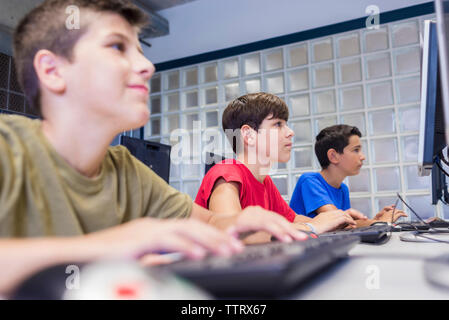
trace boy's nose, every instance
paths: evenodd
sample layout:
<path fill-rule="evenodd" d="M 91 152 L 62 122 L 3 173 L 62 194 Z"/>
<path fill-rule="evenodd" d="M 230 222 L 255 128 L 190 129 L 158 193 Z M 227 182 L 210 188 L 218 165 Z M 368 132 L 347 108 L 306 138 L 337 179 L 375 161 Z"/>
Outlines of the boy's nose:
<path fill-rule="evenodd" d="M 151 61 L 147 59 L 145 59 L 147 62 L 143 68 L 142 69 L 141 73 L 143 76 L 145 80 L 145 81 L 149 81 L 150 77 L 151 78 L 155 71 L 155 67 Z"/>
<path fill-rule="evenodd" d="M 287 127 L 287 137 L 293 137 L 295 134 L 293 130 L 288 126 Z"/>
<path fill-rule="evenodd" d="M 149 81 L 150 77 L 151 78 L 155 71 L 155 67 L 151 61 L 144 56 L 142 54 L 140 57 L 135 59 L 134 62 L 134 70 L 138 73 L 143 77 L 145 81 Z"/>

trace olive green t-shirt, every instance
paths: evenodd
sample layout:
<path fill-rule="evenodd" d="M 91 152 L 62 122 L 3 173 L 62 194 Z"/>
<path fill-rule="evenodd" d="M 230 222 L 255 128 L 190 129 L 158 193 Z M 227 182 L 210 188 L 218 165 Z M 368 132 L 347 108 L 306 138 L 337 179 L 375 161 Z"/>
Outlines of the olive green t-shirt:
<path fill-rule="evenodd" d="M 53 148 L 43 134 L 40 120 L 33 120 L 20 116 L 0 115 L 0 237 L 70 236 L 80 235 L 111 227 L 144 216 L 159 218 L 182 218 L 190 216 L 192 208 L 192 201 L 188 195 L 181 193 L 170 186 L 149 168 L 130 154 L 124 146 L 109 147 L 98 176 L 91 178 L 82 175 L 67 163 Z M 66 143 L 70 143 L 69 136 Z"/>

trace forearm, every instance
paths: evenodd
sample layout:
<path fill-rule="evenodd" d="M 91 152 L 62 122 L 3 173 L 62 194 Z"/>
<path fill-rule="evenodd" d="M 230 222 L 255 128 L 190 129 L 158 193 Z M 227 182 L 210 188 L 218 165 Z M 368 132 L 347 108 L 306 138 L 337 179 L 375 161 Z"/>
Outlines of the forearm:
<path fill-rule="evenodd" d="M 303 223 L 310 223 L 313 219 L 309 217 L 303 215 L 297 214 L 295 217 L 294 222 Z"/>
<path fill-rule="evenodd" d="M 305 222 L 297 222 L 295 219 L 295 222 L 293 224 L 296 229 L 300 231 L 311 232 L 312 232 L 312 228 L 304 223 L 307 223 Z M 313 223 L 312 224 L 313 226 Z"/>
<path fill-rule="evenodd" d="M 213 226 L 219 229 L 224 230 L 232 226 L 235 222 L 237 218 L 241 211 L 220 212 L 208 210 L 194 203 L 192 209 L 191 218 L 200 220 Z"/>

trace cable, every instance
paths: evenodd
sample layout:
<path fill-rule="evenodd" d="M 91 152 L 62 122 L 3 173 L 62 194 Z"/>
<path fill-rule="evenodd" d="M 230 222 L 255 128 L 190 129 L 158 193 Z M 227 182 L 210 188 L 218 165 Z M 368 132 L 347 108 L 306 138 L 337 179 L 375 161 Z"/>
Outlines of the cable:
<path fill-rule="evenodd" d="M 403 199 L 400 195 L 401 194 L 397 193 L 397 196 L 408 209 L 410 209 L 411 212 L 424 224 L 428 226 L 430 227 L 428 228 L 432 228 L 429 224 L 422 219 Z"/>
<path fill-rule="evenodd" d="M 443 173 L 447 176 L 449 176 L 449 172 L 448 174 L 447 171 L 444 169 L 443 168 L 439 162 L 439 160 L 438 162 L 439 158 L 437 156 L 434 162 Z"/>
<path fill-rule="evenodd" d="M 449 166 L 449 162 L 444 155 L 443 150 L 445 149 L 441 150 L 439 154 L 440 158 L 440 160 L 444 162 L 445 164 Z M 447 152 L 447 156 L 449 156 L 449 148 L 446 149 Z"/>
<path fill-rule="evenodd" d="M 389 232 L 386 239 L 383 239 L 385 240 L 381 243 L 383 244 L 387 242 L 391 239 L 393 231 L 394 216 L 396 208 L 398 204 L 399 200 L 399 198 L 397 198 L 395 203 L 393 209 L 391 220 L 389 231 Z"/>
<path fill-rule="evenodd" d="M 429 237 L 421 234 L 423 232 L 415 231 L 413 232 L 415 236 L 423 238 L 436 242 L 445 243 L 449 244 L 449 241 L 445 240 L 441 240 L 436 238 Z"/>
<path fill-rule="evenodd" d="M 398 192 L 397 194 L 398 198 L 402 201 L 405 206 L 410 209 L 411 212 L 423 223 L 429 227 L 429 230 L 429 231 L 421 231 L 417 230 L 412 232 L 416 237 L 420 237 L 437 242 L 445 243 L 449 243 L 449 241 L 442 240 L 422 235 L 422 233 L 432 233 L 436 234 L 441 233 L 446 233 L 448 232 L 441 231 L 434 228 L 428 223 L 423 220 L 402 198 Z M 406 241 L 408 240 L 406 240 L 401 237 L 401 240 Z M 432 231 L 431 232 L 430 230 L 434 230 Z"/>
<path fill-rule="evenodd" d="M 437 156 L 435 158 L 434 162 L 443 173 L 447 176 L 449 176 L 449 175 L 441 165 L 440 161 L 442 161 L 447 165 L 449 165 L 449 163 L 445 158 L 443 154 L 443 153 L 442 149 Z M 441 196 L 439 200 L 442 201 L 443 204 L 449 205 L 449 204 L 446 200 L 448 196 L 447 191 L 447 185 L 445 182 L 445 178 L 444 181 L 444 186 L 443 193 Z"/>
<path fill-rule="evenodd" d="M 397 198 L 395 203 L 393 209 L 391 221 L 391 225 L 393 225 L 394 221 L 394 214 L 399 201 L 399 198 Z"/>

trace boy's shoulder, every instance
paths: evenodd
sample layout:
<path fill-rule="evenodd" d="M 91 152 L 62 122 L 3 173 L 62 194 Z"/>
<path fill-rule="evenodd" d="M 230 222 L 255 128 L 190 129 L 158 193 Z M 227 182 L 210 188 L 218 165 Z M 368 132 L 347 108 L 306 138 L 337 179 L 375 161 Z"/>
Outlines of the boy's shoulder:
<path fill-rule="evenodd" d="M 224 173 L 231 173 L 238 174 L 240 175 L 244 173 L 244 169 L 245 169 L 243 164 L 234 159 L 226 159 L 217 163 L 209 169 L 209 170 L 206 175 L 211 175 Z"/>
<path fill-rule="evenodd" d="M 0 124 L 3 126 L 7 126 L 13 128 L 26 127 L 35 126 L 39 124 L 41 120 L 37 119 L 33 119 L 25 116 L 12 114 L 0 114 Z"/>
<path fill-rule="evenodd" d="M 128 169 L 130 166 L 139 168 L 140 170 L 149 171 L 149 167 L 139 160 L 139 159 L 132 155 L 130 151 L 125 146 L 121 145 L 117 145 L 113 146 L 109 146 L 107 150 L 107 154 L 106 159 L 110 159 L 116 166 L 122 169 Z"/>
<path fill-rule="evenodd" d="M 125 146 L 121 145 L 114 145 L 116 146 L 112 146 L 108 147 L 108 153 L 114 158 L 131 158 L 132 156 L 130 152 Z"/>
<path fill-rule="evenodd" d="M 0 136 L 10 144 L 13 144 L 19 141 L 19 140 L 24 142 L 31 141 L 35 141 L 37 137 L 36 131 L 39 127 L 41 122 L 39 119 L 33 119 L 20 115 L 0 114 Z"/>
<path fill-rule="evenodd" d="M 303 183 L 307 181 L 311 181 L 320 180 L 320 176 L 321 176 L 319 172 L 304 172 L 300 177 L 298 181 L 298 183 Z"/>

